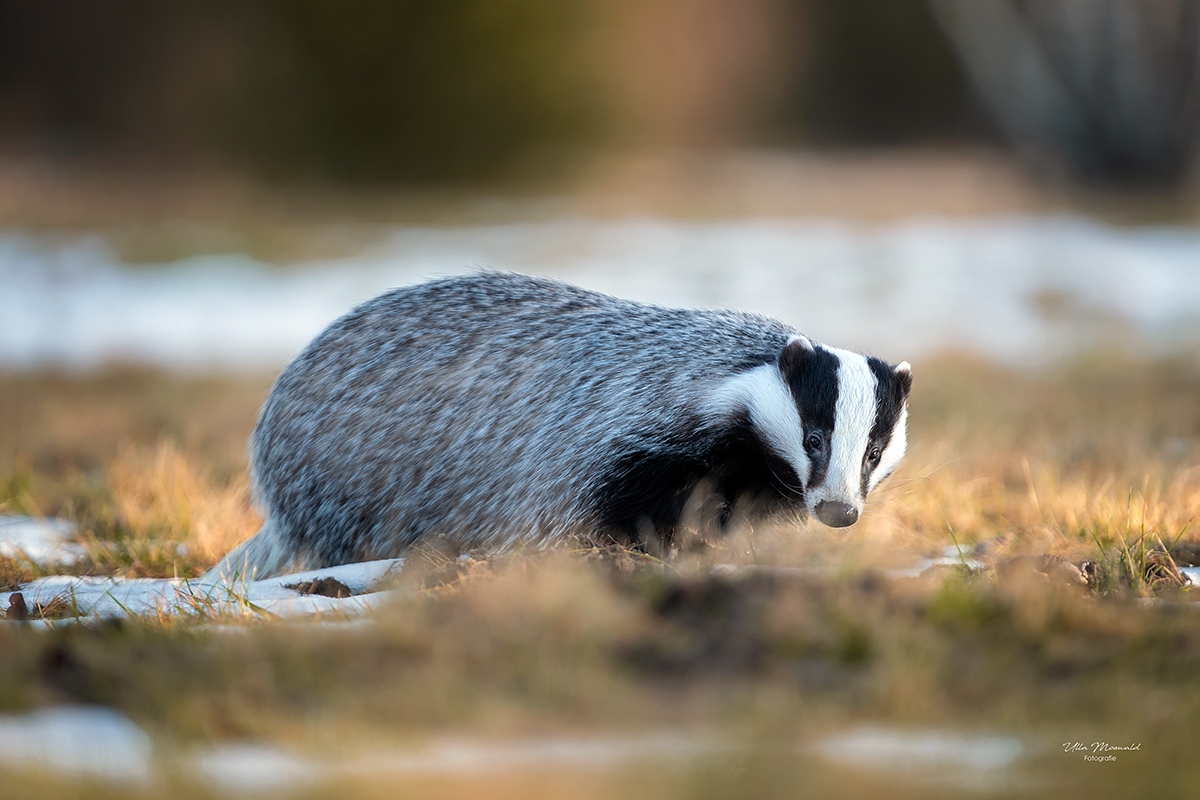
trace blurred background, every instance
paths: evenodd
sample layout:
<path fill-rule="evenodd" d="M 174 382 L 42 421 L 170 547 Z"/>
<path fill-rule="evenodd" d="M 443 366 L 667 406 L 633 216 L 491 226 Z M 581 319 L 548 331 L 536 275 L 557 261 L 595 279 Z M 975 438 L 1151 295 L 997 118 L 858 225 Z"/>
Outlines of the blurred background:
<path fill-rule="evenodd" d="M 951 347 L 1019 363 L 1100 347 L 1179 349 L 1200 333 L 1200 241 L 1195 166 L 1200 110 L 1200 3 L 1189 0 L 727 0 L 215 0 L 1 1 L 0 19 L 0 367 L 145 362 L 176 368 L 276 368 L 344 309 L 388 287 L 485 266 L 548 274 L 635 298 L 679 305 L 736 305 L 781 316 L 816 337 L 899 360 Z"/>
<path fill-rule="evenodd" d="M 422 589 L 370 625 L 254 625 L 251 636 L 216 635 L 221 616 L 125 625 L 80 624 L 41 635 L 0 619 L 0 782 L 12 796 L 97 796 L 90 782 L 60 793 L 14 777 L 42 740 L 51 764 L 68 763 L 86 737 L 73 728 L 16 728 L 12 713 L 63 701 L 129 715 L 138 762 L 229 742 L 225 787 L 300 796 L 349 795 L 359 766 L 388 775 L 368 797 L 463 780 L 458 797 L 797 797 L 1018 797 L 1194 796 L 1200 773 L 1191 743 L 1200 724 L 1200 632 L 1191 613 L 1197 588 L 1178 568 L 1200 564 L 1200 0 L 0 0 L 0 592 L 18 589 L 48 571 L 123 578 L 195 577 L 259 528 L 246 473 L 246 443 L 274 375 L 319 331 L 354 305 L 391 287 L 487 267 L 547 275 L 623 296 L 675 306 L 731 306 L 772 314 L 819 340 L 913 363 L 915 379 L 907 460 L 849 535 L 815 529 L 712 558 L 805 567 L 785 580 L 724 581 L 702 560 L 634 570 L 629 555 L 575 565 L 528 558 L 418 567 L 403 585 Z M 214 796 L 173 766 L 103 796 Z M 1102 767 L 1058 751 L 1071 741 L 1139 745 Z M 506 750 L 438 745 L 437 734 L 494 735 Z M 435 742 L 398 763 L 370 754 Z M 879 578 L 876 567 L 916 572 L 937 560 L 920 578 Z M 79 612 L 74 595 L 37 616 Z M 582 737 L 617 730 L 616 749 Z M 744 737 L 750 749 L 711 750 L 715 743 Z M 114 748 L 93 760 L 120 772 Z M 110 728 L 88 736 L 120 748 Z M 278 745 L 238 753 L 238 741 Z"/>

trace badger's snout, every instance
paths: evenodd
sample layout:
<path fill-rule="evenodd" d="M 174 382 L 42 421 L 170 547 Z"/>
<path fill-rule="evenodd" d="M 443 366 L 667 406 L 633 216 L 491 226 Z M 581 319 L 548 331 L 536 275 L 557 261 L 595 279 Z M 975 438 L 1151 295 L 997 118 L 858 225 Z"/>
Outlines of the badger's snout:
<path fill-rule="evenodd" d="M 824 524 L 831 527 L 846 527 L 852 525 L 857 521 L 859 513 L 856 508 L 849 504 L 843 502 L 827 501 L 820 501 L 814 509 L 816 517 Z"/>

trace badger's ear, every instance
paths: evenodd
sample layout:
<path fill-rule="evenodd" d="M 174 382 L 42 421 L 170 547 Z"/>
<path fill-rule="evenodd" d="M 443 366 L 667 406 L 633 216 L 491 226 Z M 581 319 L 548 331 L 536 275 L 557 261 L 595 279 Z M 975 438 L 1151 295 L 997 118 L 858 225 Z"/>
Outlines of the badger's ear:
<path fill-rule="evenodd" d="M 897 365 L 893 368 L 894 384 L 901 403 L 905 402 L 910 392 L 912 383 L 911 365 L 906 361 Z"/>
<path fill-rule="evenodd" d="M 799 371 L 807 360 L 816 351 L 810 339 L 798 334 L 790 339 L 781 352 L 779 358 L 779 369 L 785 375 L 793 374 Z"/>

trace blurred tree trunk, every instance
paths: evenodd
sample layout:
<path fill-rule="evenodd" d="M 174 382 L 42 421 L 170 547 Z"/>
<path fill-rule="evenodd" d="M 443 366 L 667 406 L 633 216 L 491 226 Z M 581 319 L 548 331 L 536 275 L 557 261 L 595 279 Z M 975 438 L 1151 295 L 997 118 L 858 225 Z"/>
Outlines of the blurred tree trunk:
<path fill-rule="evenodd" d="M 1087 181 L 1149 186 L 1173 186 L 1184 180 L 1195 154 L 1200 126 L 1200 107 L 1198 45 L 1200 41 L 1200 0 L 929 0 L 981 96 L 1016 147 L 1038 166 L 1054 166 Z"/>

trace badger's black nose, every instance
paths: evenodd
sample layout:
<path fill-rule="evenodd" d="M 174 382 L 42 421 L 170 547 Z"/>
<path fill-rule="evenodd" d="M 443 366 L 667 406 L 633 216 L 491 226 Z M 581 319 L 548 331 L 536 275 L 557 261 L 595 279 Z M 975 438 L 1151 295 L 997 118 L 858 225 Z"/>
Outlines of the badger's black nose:
<path fill-rule="evenodd" d="M 846 503 L 840 502 L 821 501 L 815 508 L 815 513 L 818 519 L 824 524 L 831 527 L 846 527 L 856 523 L 858 516 L 858 511 L 852 506 Z"/>

